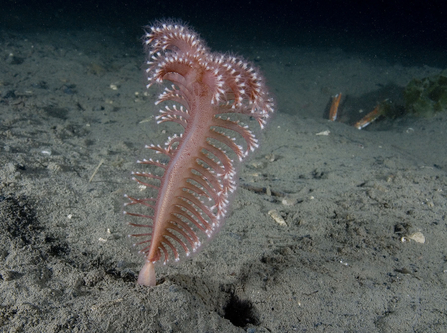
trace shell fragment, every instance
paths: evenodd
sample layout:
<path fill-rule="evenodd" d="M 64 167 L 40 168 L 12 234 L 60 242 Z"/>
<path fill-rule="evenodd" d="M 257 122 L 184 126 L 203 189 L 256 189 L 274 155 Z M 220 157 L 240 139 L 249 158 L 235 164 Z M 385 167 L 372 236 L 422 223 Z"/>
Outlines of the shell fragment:
<path fill-rule="evenodd" d="M 281 216 L 277 210 L 271 210 L 267 213 L 280 225 L 283 226 L 287 226 L 286 222 L 285 221 L 282 216 Z"/>

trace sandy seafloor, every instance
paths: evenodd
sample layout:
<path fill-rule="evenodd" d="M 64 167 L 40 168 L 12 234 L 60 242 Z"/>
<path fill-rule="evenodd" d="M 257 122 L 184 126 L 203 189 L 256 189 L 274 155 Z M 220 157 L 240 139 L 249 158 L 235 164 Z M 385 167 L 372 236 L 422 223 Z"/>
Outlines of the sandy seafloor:
<path fill-rule="evenodd" d="M 399 101 L 399 92 L 412 78 L 438 74 L 442 68 L 419 65 L 406 65 L 368 54 L 352 53 L 336 47 L 275 48 L 268 45 L 233 45 L 229 48 L 260 65 L 278 104 L 277 113 L 261 136 L 260 150 L 240 168 L 239 184 L 230 213 L 222 230 L 197 256 L 174 267 L 158 267 L 158 285 L 153 288 L 140 287 L 134 282 L 144 260 L 132 248 L 127 236 L 131 231 L 122 215 L 123 193 L 138 193 L 138 187 L 129 178 L 138 158 L 148 157 L 143 145 L 163 142 L 173 127 L 154 125 L 156 87 L 146 92 L 142 65 L 144 57 L 138 38 L 124 46 L 113 33 L 70 31 L 24 34 L 3 31 L 0 37 L 0 332 L 413 332 L 445 332 L 447 325 L 447 114 L 440 113 L 430 118 L 405 117 L 379 121 L 360 131 L 350 125 L 386 97 Z M 339 121 L 330 123 L 325 115 L 332 95 L 340 92 L 344 94 Z M 277 224 L 267 213 L 274 209 L 284 218 L 286 226 Z M 407 237 L 419 231 L 425 236 L 425 243 L 418 243 Z M 99 162 L 104 161 L 92 180 L 88 182 Z M 329 135 L 315 135 L 328 129 Z"/>

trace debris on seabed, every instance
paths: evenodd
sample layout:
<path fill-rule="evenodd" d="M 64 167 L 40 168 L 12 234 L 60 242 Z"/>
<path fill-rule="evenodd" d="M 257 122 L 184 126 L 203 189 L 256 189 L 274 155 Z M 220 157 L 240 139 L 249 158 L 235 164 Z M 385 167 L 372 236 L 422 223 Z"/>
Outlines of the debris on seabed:
<path fill-rule="evenodd" d="M 413 233 L 409 235 L 405 236 L 401 238 L 401 242 L 405 242 L 408 240 L 412 240 L 418 243 L 425 243 L 425 237 L 422 233 L 418 231 L 418 232 Z"/>
<path fill-rule="evenodd" d="M 285 221 L 279 213 L 278 211 L 274 210 L 270 210 L 268 213 L 279 225 L 283 226 L 287 226 L 286 222 Z"/>

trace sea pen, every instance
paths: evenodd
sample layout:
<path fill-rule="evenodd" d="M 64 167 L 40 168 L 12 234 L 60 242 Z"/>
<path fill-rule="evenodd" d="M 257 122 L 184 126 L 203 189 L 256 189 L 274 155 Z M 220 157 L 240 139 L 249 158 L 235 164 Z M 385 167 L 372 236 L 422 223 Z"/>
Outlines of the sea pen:
<path fill-rule="evenodd" d="M 157 117 L 158 123 L 173 122 L 183 127 L 183 133 L 172 135 L 163 146 L 151 144 L 145 147 L 161 155 L 160 160 L 150 158 L 137 161 L 138 164 L 146 166 L 149 171 L 133 172 L 133 179 L 141 186 L 154 192 L 152 197 L 139 198 L 125 195 L 129 201 L 124 205 L 133 207 L 123 212 L 128 216 L 137 218 L 129 224 L 144 231 L 130 235 L 142 239 L 134 245 L 142 246 L 141 252 L 145 255 L 145 263 L 139 274 L 138 283 L 142 285 L 154 286 L 156 281 L 154 264 L 158 262 L 165 264 L 171 261 L 177 261 L 197 251 L 205 239 L 210 237 L 218 231 L 226 215 L 230 195 L 236 188 L 236 159 L 241 161 L 259 145 L 255 135 L 239 118 L 245 118 L 247 123 L 255 119 L 262 129 L 274 108 L 274 103 L 258 70 L 242 58 L 227 54 L 212 53 L 196 33 L 185 25 L 171 21 L 153 23 L 147 30 L 143 40 L 147 53 L 147 71 L 148 85 L 170 83 L 159 96 L 156 104 L 162 103 L 166 104 Z"/>

